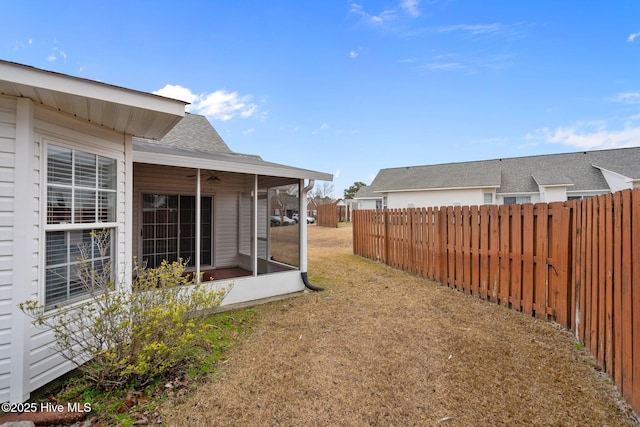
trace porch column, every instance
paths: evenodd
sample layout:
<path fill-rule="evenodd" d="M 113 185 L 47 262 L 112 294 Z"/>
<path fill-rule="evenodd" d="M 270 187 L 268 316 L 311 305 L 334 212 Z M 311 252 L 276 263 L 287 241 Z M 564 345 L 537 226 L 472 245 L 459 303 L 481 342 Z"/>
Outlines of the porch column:
<path fill-rule="evenodd" d="M 253 213 L 252 215 L 253 219 L 252 230 L 252 265 L 253 275 L 255 278 L 258 274 L 258 227 L 257 223 L 258 219 L 258 175 L 254 175 L 253 204 L 252 209 Z"/>
<path fill-rule="evenodd" d="M 298 213 L 299 235 L 299 260 L 300 270 L 302 273 L 307 272 L 308 267 L 307 266 L 307 191 L 304 185 L 304 179 L 301 179 L 299 185 L 299 195 L 300 193 Z"/>
<path fill-rule="evenodd" d="M 195 252 L 196 274 L 197 279 L 199 284 L 200 280 L 200 271 L 201 259 L 200 255 L 201 241 L 201 232 L 200 234 L 201 226 L 201 175 L 199 167 L 196 174 L 197 179 L 196 180 L 197 185 L 196 192 L 196 203 L 195 210 L 196 208 L 195 228 L 196 228 L 195 232 L 196 236 L 195 245 Z"/>

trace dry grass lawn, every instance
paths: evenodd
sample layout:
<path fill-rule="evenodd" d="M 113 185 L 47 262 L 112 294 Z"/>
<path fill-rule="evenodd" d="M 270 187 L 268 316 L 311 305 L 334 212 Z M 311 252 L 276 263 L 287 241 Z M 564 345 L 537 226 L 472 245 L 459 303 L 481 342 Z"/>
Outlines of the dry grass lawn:
<path fill-rule="evenodd" d="M 354 256 L 351 250 L 351 229 L 347 225 L 333 230 L 312 225 L 309 229 L 309 274 L 313 283 L 325 287 L 325 291 L 256 307 L 258 321 L 250 333 L 230 355 L 218 380 L 205 384 L 165 415 L 171 426 L 231 426 L 494 426 L 498 425 L 619 426 L 638 425 L 605 376 L 594 368 L 593 360 L 575 345 L 571 335 L 551 324 L 463 294 L 433 283 Z"/>

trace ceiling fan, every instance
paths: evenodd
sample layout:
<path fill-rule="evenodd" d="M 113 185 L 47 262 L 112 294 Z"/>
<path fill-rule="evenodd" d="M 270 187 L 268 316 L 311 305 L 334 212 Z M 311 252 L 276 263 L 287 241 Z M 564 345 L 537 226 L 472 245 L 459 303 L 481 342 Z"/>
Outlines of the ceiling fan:
<path fill-rule="evenodd" d="M 222 180 L 217 174 L 217 173 L 210 171 L 201 171 L 201 177 L 203 177 L 205 182 L 210 183 L 214 183 L 221 182 Z M 195 174 L 191 175 L 186 176 L 189 178 L 194 178 L 198 175 Z"/>

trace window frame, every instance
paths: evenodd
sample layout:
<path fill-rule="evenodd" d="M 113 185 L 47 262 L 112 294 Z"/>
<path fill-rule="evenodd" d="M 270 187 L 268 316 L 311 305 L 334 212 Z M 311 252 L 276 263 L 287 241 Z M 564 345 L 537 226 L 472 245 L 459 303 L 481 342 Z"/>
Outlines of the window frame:
<path fill-rule="evenodd" d="M 531 196 L 529 195 L 526 195 L 522 196 L 503 196 L 502 204 L 506 205 L 519 204 L 524 204 L 531 203 Z M 507 199 L 509 199 L 509 203 L 507 203 Z M 513 202 L 511 202 L 511 199 L 513 199 Z"/>
<path fill-rule="evenodd" d="M 76 141 L 72 138 L 59 139 L 46 136 L 41 139 L 40 144 L 41 148 L 40 153 L 41 164 L 40 173 L 41 193 L 40 212 L 42 232 L 40 236 L 40 272 L 39 301 L 45 307 L 45 311 L 49 311 L 64 307 L 69 307 L 86 300 L 91 297 L 88 292 L 82 292 L 70 297 L 74 274 L 69 269 L 66 286 L 67 296 L 61 300 L 57 299 L 47 304 L 47 273 L 49 268 L 59 268 L 64 266 L 68 269 L 76 265 L 78 261 L 67 258 L 65 263 L 48 265 L 48 257 L 47 244 L 49 237 L 55 233 L 64 232 L 67 255 L 75 251 L 70 250 L 69 242 L 70 234 L 80 231 L 96 231 L 107 230 L 110 235 L 108 256 L 113 280 L 118 277 L 119 254 L 118 249 L 118 235 L 120 231 L 120 214 L 119 205 L 122 201 L 120 195 L 121 191 L 119 179 L 121 172 L 124 151 L 110 150 L 96 144 L 85 141 Z M 94 213 L 93 222 L 77 222 L 74 212 L 78 205 L 74 204 L 73 195 L 69 201 L 71 211 L 68 223 L 49 223 L 49 188 L 66 188 L 70 190 L 72 195 L 77 189 L 86 190 L 91 189 L 95 191 L 93 209 Z M 67 150 L 71 150 L 71 185 L 52 184 L 49 180 L 49 156 L 51 147 Z M 96 174 L 94 187 L 75 185 L 73 173 L 74 169 L 74 153 L 94 156 Z M 100 158 L 107 159 L 113 163 L 112 180 L 112 188 L 100 188 Z M 100 221 L 100 193 L 108 193 L 112 195 L 111 210 L 109 221 Z M 89 261 L 93 263 L 100 260 L 100 256 L 94 256 Z"/>

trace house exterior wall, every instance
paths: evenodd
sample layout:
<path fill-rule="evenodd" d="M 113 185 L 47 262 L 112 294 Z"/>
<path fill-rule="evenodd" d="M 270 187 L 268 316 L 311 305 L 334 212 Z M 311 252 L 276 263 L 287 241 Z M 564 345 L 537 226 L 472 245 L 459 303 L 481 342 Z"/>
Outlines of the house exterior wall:
<path fill-rule="evenodd" d="M 426 191 L 417 191 L 395 192 L 385 193 L 387 196 L 387 208 L 427 207 L 452 206 L 455 205 L 480 205 L 484 204 L 484 193 L 489 192 L 493 193 L 496 191 L 492 188 L 485 189 L 477 188 L 472 189 L 450 189 Z"/>
<path fill-rule="evenodd" d="M 356 205 L 355 209 L 362 210 L 369 210 L 376 209 L 376 199 L 357 199 L 356 201 Z M 382 199 L 381 197 L 379 200 L 381 204 Z"/>
<path fill-rule="evenodd" d="M 116 205 L 116 226 L 114 236 L 114 259 L 116 272 L 121 272 L 127 245 L 125 190 L 127 178 L 125 164 L 125 139 L 121 133 L 112 132 L 34 104 L 27 98 L 0 97 L 0 320 L 0 401 L 25 401 L 31 392 L 72 369 L 73 365 L 61 356 L 55 348 L 53 334 L 49 331 L 32 325 L 31 319 L 19 310 L 18 304 L 29 299 L 44 302 L 45 227 L 46 219 L 46 149 L 48 143 L 114 158 L 117 164 Z"/>
<path fill-rule="evenodd" d="M 540 186 L 540 201 L 548 203 L 559 201 L 567 201 L 567 187 L 562 186 L 554 187 L 550 187 Z"/>
<path fill-rule="evenodd" d="M 127 209 L 126 198 L 127 181 L 133 178 L 126 174 L 126 162 L 132 161 L 125 156 L 126 137 L 120 133 L 106 130 L 97 126 L 61 115 L 48 109 L 36 109 L 35 132 L 36 141 L 41 142 L 36 162 L 40 164 L 40 174 L 41 190 L 36 191 L 40 194 L 41 202 L 34 212 L 38 219 L 42 231 L 38 233 L 40 253 L 38 257 L 37 296 L 44 303 L 44 225 L 46 221 L 46 187 L 42 184 L 46 182 L 45 169 L 47 144 L 53 144 L 113 158 L 117 160 L 117 181 L 116 188 L 117 194 L 114 262 L 116 278 L 125 271 L 126 261 L 130 238 L 126 224 Z M 30 391 L 33 391 L 72 369 L 74 366 L 60 355 L 55 349 L 53 334 L 40 328 L 32 327 L 30 335 Z"/>

